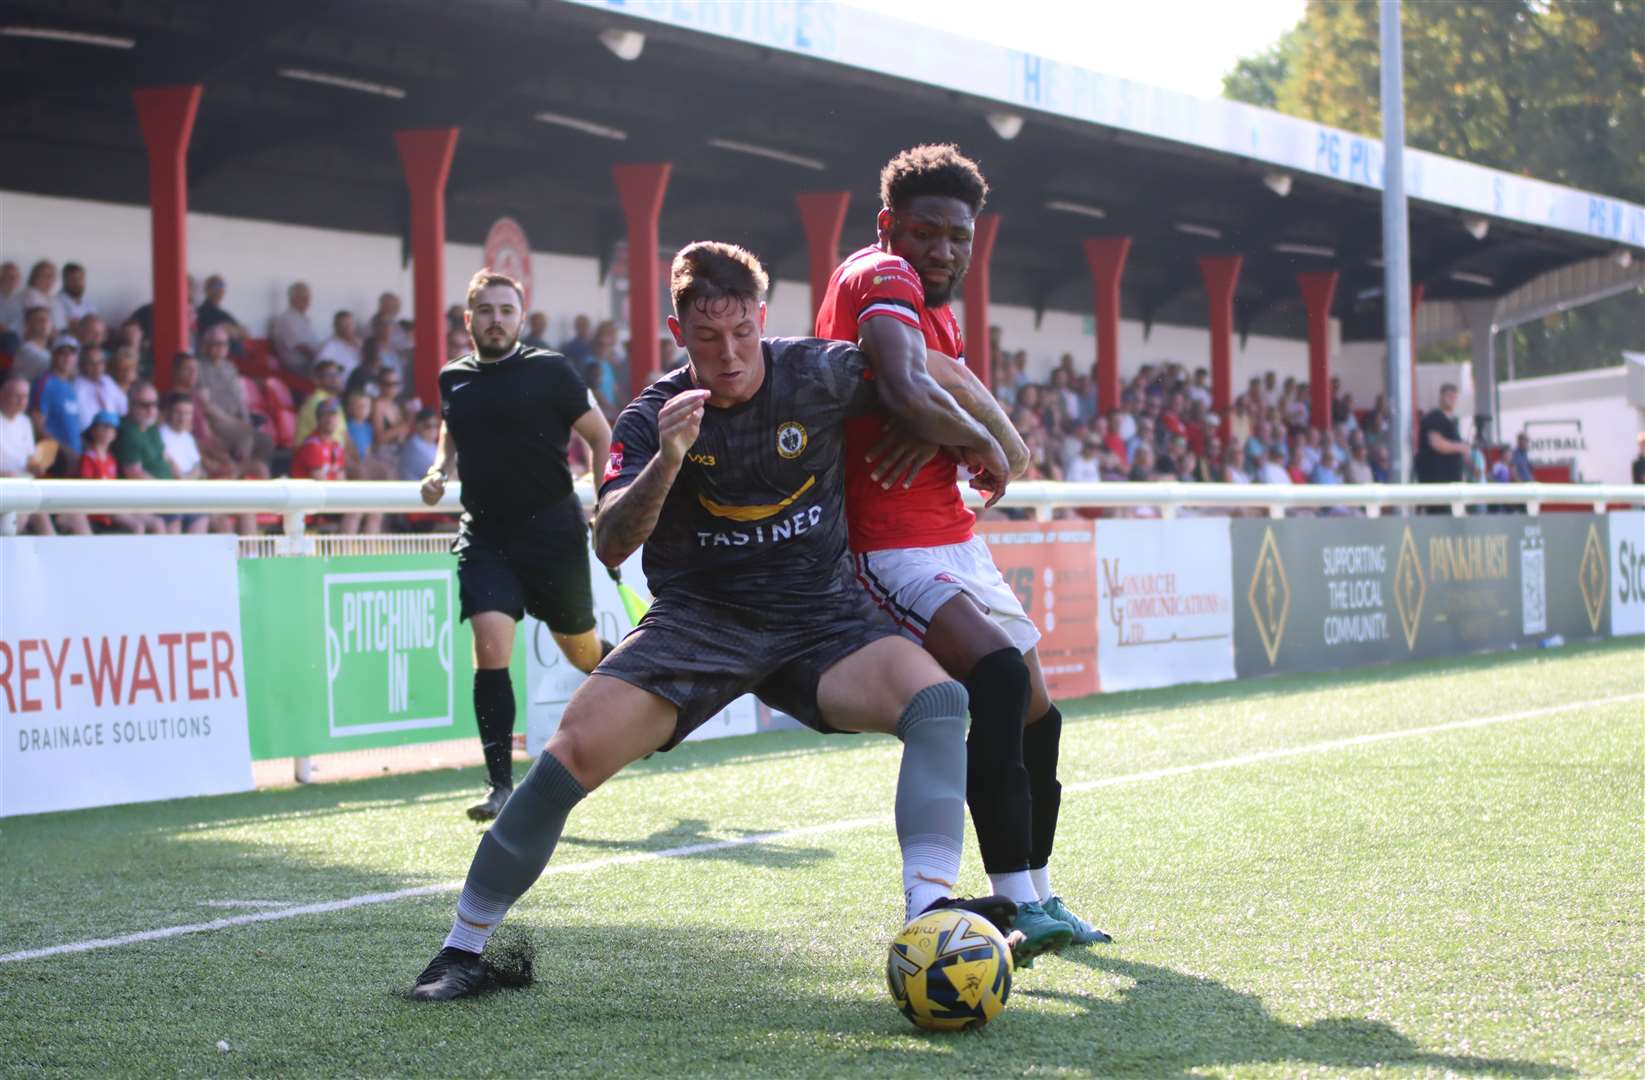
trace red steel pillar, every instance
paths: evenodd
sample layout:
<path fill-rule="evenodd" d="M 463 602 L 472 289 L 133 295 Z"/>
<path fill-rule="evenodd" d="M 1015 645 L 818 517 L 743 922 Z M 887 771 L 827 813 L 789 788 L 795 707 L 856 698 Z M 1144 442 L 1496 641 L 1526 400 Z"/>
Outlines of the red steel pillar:
<path fill-rule="evenodd" d="M 445 360 L 446 325 L 444 296 L 445 188 L 459 132 L 457 128 L 399 130 L 394 134 L 411 198 L 411 222 L 414 269 L 414 323 L 415 355 L 413 384 L 418 397 L 429 406 L 439 401 L 438 373 Z"/>
<path fill-rule="evenodd" d="M 628 360 L 632 394 L 637 395 L 646 387 L 649 373 L 658 366 L 659 322 L 658 301 L 660 285 L 658 252 L 660 216 L 672 163 L 613 165 L 612 172 L 626 218 L 629 267 L 629 347 Z"/>
<path fill-rule="evenodd" d="M 1314 427 L 1327 432 L 1331 426 L 1333 404 L 1329 388 L 1331 369 L 1329 350 L 1329 328 L 1330 308 L 1339 276 L 1337 271 L 1300 272 L 1296 275 L 1307 313 L 1309 360 L 1309 380 L 1311 389 L 1310 416 Z"/>
<path fill-rule="evenodd" d="M 993 386 L 989 328 L 990 283 L 990 261 L 1001 218 L 997 213 L 983 213 L 976 218 L 970 265 L 964 280 L 964 335 L 967 367 L 987 386 Z"/>
<path fill-rule="evenodd" d="M 1098 397 L 1099 412 L 1104 415 L 1120 406 L 1121 392 L 1118 339 L 1121 307 L 1120 282 L 1131 242 L 1129 236 L 1086 237 L 1083 244 L 1093 280 L 1096 348 L 1094 374 Z"/>
<path fill-rule="evenodd" d="M 802 193 L 795 196 L 808 246 L 811 313 L 813 327 L 830 278 L 840 259 L 839 245 L 850 197 L 849 191 Z"/>
<path fill-rule="evenodd" d="M 134 89 L 133 97 L 148 156 L 151 230 L 153 310 L 153 351 L 156 386 L 163 391 L 170 387 L 173 356 L 188 347 L 189 312 L 186 279 L 187 174 L 186 157 L 201 94 L 201 84 Z"/>
<path fill-rule="evenodd" d="M 1242 256 L 1201 256 L 1199 266 L 1207 295 L 1212 389 L 1212 407 L 1221 419 L 1225 437 L 1229 426 L 1233 383 L 1232 363 L 1233 303 Z"/>

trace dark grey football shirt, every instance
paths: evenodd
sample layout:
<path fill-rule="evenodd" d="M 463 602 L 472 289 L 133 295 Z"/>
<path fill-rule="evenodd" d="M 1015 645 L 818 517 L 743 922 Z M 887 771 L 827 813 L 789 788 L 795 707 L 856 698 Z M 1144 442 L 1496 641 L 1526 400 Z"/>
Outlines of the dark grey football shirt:
<path fill-rule="evenodd" d="M 669 590 L 743 604 L 767 606 L 832 596 L 855 586 L 842 570 L 847 565 L 843 451 L 845 419 L 878 408 L 867 357 L 852 344 L 811 338 L 774 338 L 762 342 L 767 373 L 753 399 L 729 408 L 706 407 L 700 433 L 665 501 L 656 526 L 643 548 L 643 565 L 653 595 Z M 600 490 L 603 497 L 632 483 L 658 451 L 657 415 L 670 398 L 695 386 L 687 366 L 651 385 L 622 411 L 613 430 L 612 455 Z"/>

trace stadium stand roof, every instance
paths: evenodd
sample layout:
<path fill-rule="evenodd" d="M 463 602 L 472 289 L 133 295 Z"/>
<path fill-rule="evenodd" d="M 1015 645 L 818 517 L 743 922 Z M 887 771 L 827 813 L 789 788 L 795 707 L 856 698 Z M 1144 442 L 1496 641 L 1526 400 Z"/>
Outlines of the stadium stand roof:
<path fill-rule="evenodd" d="M 991 266 L 994 301 L 1089 313 L 1092 285 L 1079 237 L 1112 233 L 1134 237 L 1122 289 L 1124 317 L 1193 326 L 1207 321 L 1198 255 L 1242 254 L 1235 313 L 1240 332 L 1305 337 L 1298 270 L 1340 270 L 1333 309 L 1348 340 L 1382 337 L 1378 142 L 1256 108 L 1162 91 L 815 0 L 750 3 L 655 3 L 618 0 L 367 0 L 226 5 L 209 1 L 13 0 L 0 10 L 0 148 L 9 189 L 129 203 L 147 203 L 147 164 L 130 92 L 140 86 L 204 84 L 188 160 L 190 209 L 333 228 L 408 234 L 408 194 L 392 135 L 398 129 L 457 126 L 461 134 L 447 190 L 447 237 L 477 244 L 498 215 L 517 217 L 539 249 L 610 259 L 626 229 L 609 167 L 622 162 L 673 162 L 660 231 L 665 250 L 704 236 L 737 240 L 760 252 L 780 277 L 806 279 L 806 245 L 793 195 L 803 191 L 851 190 L 844 249 L 870 241 L 879 165 L 896 150 L 920 141 L 956 141 L 984 165 L 1002 223 Z M 1645 245 L 1645 207 L 1417 152 L 1408 153 L 1413 276 L 1429 300 L 1501 297 L 1553 270 Z M 598 35 L 616 29 L 645 35 L 638 59 L 623 61 Z M 102 37 L 109 49 L 61 39 L 61 32 Z"/>

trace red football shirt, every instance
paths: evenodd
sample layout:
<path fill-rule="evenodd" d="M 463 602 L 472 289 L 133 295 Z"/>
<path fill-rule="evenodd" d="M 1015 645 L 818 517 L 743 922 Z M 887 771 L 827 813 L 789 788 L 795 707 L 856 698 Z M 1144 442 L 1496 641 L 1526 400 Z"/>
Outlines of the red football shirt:
<path fill-rule="evenodd" d="M 80 459 L 78 469 L 79 479 L 100 479 L 111 480 L 119 478 L 118 466 L 112 454 L 107 452 L 100 454 L 93 450 L 86 448 Z"/>
<path fill-rule="evenodd" d="M 887 420 L 871 414 L 847 422 L 845 489 L 850 545 L 857 552 L 916 547 L 930 547 L 961 543 L 971 539 L 975 515 L 964 506 L 958 486 L 955 461 L 941 453 L 918 473 L 911 487 L 886 490 L 873 480 L 865 456 L 882 434 Z M 922 280 L 905 259 L 870 246 L 850 255 L 832 274 L 817 317 L 816 336 L 856 343 L 862 322 L 875 317 L 894 318 L 921 331 L 929 348 L 964 361 L 961 329 L 950 308 L 926 309 Z"/>
<path fill-rule="evenodd" d="M 345 455 L 343 447 L 338 443 L 316 432 L 307 437 L 294 453 L 289 472 L 293 478 L 306 478 L 325 481 L 345 479 Z"/>

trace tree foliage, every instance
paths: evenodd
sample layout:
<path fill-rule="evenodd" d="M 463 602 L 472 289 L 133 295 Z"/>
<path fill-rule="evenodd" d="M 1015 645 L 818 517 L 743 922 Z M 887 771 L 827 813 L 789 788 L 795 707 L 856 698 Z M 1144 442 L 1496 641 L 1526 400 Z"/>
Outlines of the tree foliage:
<path fill-rule="evenodd" d="M 1408 0 L 1402 6 L 1407 144 L 1414 147 L 1635 202 L 1645 202 L 1645 0 Z M 1266 51 L 1239 61 L 1224 79 L 1224 96 L 1364 134 L 1381 135 L 1378 6 L 1375 0 L 1310 0 L 1301 21 Z M 1645 296 L 1634 292 L 1521 329 L 1519 374 L 1538 373 L 1615 363 L 1617 348 L 1645 349 Z"/>

